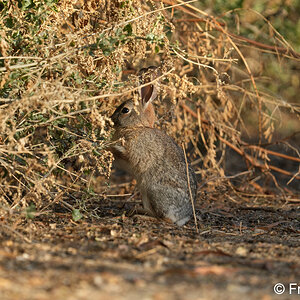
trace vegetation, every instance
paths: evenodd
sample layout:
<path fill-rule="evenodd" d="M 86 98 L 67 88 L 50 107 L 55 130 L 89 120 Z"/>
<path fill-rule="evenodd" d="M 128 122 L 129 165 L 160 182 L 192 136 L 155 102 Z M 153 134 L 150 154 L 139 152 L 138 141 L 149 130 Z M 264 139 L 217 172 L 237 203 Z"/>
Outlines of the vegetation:
<path fill-rule="evenodd" d="M 299 100 L 300 2 L 296 0 L 286 1 L 204 1 L 158 0 L 145 2 L 129 0 L 83 1 L 59 0 L 0 0 L 0 215 L 5 229 L 1 237 L 18 236 L 26 223 L 44 216 L 53 217 L 55 212 L 65 212 L 76 223 L 89 218 L 102 220 L 105 202 L 133 192 L 132 182 L 125 185 L 112 174 L 113 157 L 109 150 L 113 124 L 109 117 L 119 103 L 130 97 L 137 99 L 137 70 L 154 64 L 161 69 L 159 100 L 154 104 L 160 121 L 156 124 L 187 149 L 187 153 L 199 177 L 199 204 L 207 195 L 213 202 L 221 195 L 230 201 L 261 201 L 271 196 L 275 203 L 298 203 L 300 172 L 299 126 L 300 104 Z M 117 214 L 121 217 L 128 209 L 121 208 Z"/>

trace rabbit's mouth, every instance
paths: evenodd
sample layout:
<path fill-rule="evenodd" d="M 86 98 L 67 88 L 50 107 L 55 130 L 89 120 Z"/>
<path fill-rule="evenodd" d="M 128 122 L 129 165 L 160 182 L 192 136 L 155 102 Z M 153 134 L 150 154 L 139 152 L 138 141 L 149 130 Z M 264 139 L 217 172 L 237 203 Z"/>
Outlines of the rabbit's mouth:
<path fill-rule="evenodd" d="M 115 128 L 120 126 L 121 124 L 119 118 L 120 118 L 119 113 L 119 112 L 117 109 L 110 117 L 111 120 L 113 121 L 114 125 Z"/>
<path fill-rule="evenodd" d="M 115 113 L 111 115 L 110 118 L 113 122 L 114 123 L 114 127 L 118 125 L 118 120 Z"/>

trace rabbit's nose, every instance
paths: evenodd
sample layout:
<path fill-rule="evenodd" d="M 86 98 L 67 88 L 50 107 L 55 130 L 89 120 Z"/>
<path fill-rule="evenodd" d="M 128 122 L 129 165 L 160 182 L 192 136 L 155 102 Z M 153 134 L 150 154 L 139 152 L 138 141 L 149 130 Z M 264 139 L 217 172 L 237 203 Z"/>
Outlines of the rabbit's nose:
<path fill-rule="evenodd" d="M 113 119 L 117 117 L 115 116 L 116 114 L 116 110 L 114 110 L 113 114 L 108 117 L 113 120 Z"/>
<path fill-rule="evenodd" d="M 113 122 L 115 126 L 117 124 L 117 120 L 118 120 L 116 112 L 114 112 L 110 117 L 110 118 Z"/>

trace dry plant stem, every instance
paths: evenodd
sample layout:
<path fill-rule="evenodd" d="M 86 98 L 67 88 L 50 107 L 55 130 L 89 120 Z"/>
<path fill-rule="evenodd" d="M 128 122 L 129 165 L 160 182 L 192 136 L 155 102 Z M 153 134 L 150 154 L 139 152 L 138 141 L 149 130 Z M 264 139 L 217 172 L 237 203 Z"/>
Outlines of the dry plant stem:
<path fill-rule="evenodd" d="M 187 6 L 188 2 L 185 3 L 183 2 L 180 3 L 181 6 L 176 6 L 176 9 L 181 10 L 186 13 L 195 17 L 198 18 L 198 16 L 194 14 L 183 6 Z M 174 3 L 174 1 L 168 0 L 153 0 L 156 2 L 161 2 L 159 3 L 163 2 L 163 3 L 171 6 L 165 7 L 165 9 L 170 9 L 170 8 L 174 9 L 175 8 Z"/>
<path fill-rule="evenodd" d="M 226 62 L 230 62 L 237 63 L 238 61 L 238 59 L 231 58 L 229 59 L 222 58 L 212 57 L 199 56 L 194 54 L 188 53 L 181 49 L 177 46 L 176 45 L 176 49 L 181 51 L 185 56 L 187 56 L 198 59 L 203 59 L 215 62 L 215 61 Z M 207 65 L 203 65 L 204 67 L 208 67 Z M 203 66 L 200 64 L 199 64 L 199 65 Z M 173 49 L 172 47 L 171 49 Z"/>
<path fill-rule="evenodd" d="M 122 23 L 118 24 L 119 27 L 126 25 L 135 21 L 139 19 L 144 18 L 148 15 L 153 14 L 158 12 L 163 11 L 170 8 L 173 8 L 181 6 L 186 5 L 186 3 L 193 3 L 197 1 L 198 0 L 191 0 L 184 3 L 180 3 L 174 4 L 169 7 L 165 7 L 161 8 L 148 12 L 143 15 L 137 17 Z M 106 31 L 112 29 L 112 27 L 111 27 L 107 29 L 106 30 Z"/>
<path fill-rule="evenodd" d="M 267 50 L 271 50 L 277 53 L 279 53 L 285 55 L 289 54 L 292 56 L 287 56 L 293 58 L 300 59 L 300 54 L 291 49 L 287 49 L 283 47 L 278 47 L 265 44 L 252 40 L 242 36 L 237 35 L 232 33 L 228 33 L 229 35 L 235 39 L 247 42 L 249 44 L 251 44 L 259 48 L 265 49 Z"/>
<path fill-rule="evenodd" d="M 259 168 L 263 170 L 270 169 L 276 171 L 285 175 L 292 176 L 292 178 L 300 180 L 300 176 L 297 176 L 297 174 L 292 174 L 292 173 L 272 165 L 264 165 L 258 162 L 257 159 L 245 153 L 245 152 L 238 148 L 228 141 L 220 136 L 220 135 L 216 133 L 216 134 L 220 141 L 221 141 L 231 148 L 236 152 L 242 156 L 254 166 Z M 181 104 L 182 107 L 190 113 L 193 117 L 198 118 L 198 117 L 197 113 L 196 113 L 184 104 Z M 259 146 L 255 146 L 257 150 L 264 151 L 265 149 Z M 201 120 L 201 123 L 205 123 L 204 124 L 209 126 L 209 122 L 205 120 Z M 293 157 L 293 159 L 289 158 L 289 159 L 298 161 L 298 158 Z M 280 156 L 275 154 L 277 153 L 277 152 L 273 152 L 272 154 L 276 156 Z"/>
<path fill-rule="evenodd" d="M 265 97 L 263 99 L 265 103 L 277 105 L 277 106 L 282 107 L 288 108 L 289 110 L 294 111 L 298 113 L 300 113 L 299 105 L 295 104 L 290 104 L 284 101 L 279 102 L 273 98 L 263 92 L 261 92 L 261 96 Z M 256 95 L 248 91 L 243 88 L 236 85 L 235 86 L 227 85 L 228 86 L 223 86 L 224 89 L 227 89 L 233 91 L 239 91 L 244 94 L 250 97 Z M 297 134 L 297 132 L 293 134 L 293 135 Z M 263 143 L 261 146 L 264 145 Z M 242 81 L 245 82 L 247 81 Z"/>
<path fill-rule="evenodd" d="M 269 26 L 271 26 L 274 31 L 282 38 L 287 46 L 287 48 L 268 45 L 263 43 L 252 40 L 248 38 L 231 33 L 227 32 L 228 35 L 235 39 L 247 42 L 249 44 L 251 44 L 260 48 L 265 49 L 271 50 L 278 54 L 285 54 L 283 55 L 289 54 L 296 59 L 300 59 L 300 54 L 293 50 L 292 48 L 284 39 L 274 28 L 268 20 L 260 14 L 258 15 L 263 18 L 265 22 L 267 22 Z M 208 18 L 202 18 L 198 16 L 189 10 L 182 7 L 177 7 L 175 8 L 181 10 L 185 13 L 194 17 L 193 19 L 179 19 L 176 21 L 197 22 L 195 23 L 202 22 L 206 22 L 210 19 L 212 19 L 212 17 L 203 11 L 201 11 L 192 6 L 187 3 L 187 7 L 197 11 Z M 157 2 L 161 2 L 165 3 L 169 5 L 173 5 L 175 1 L 165 0 L 154 0 Z M 227 25 L 222 22 L 218 22 L 218 25 L 225 27 Z M 223 30 L 215 26 L 215 29 L 223 33 Z M 257 13 L 255 10 L 250 9 L 252 12 Z M 234 9 L 237 11 L 242 9 Z M 182 4 L 184 2 L 178 1 Z"/>
<path fill-rule="evenodd" d="M 204 177 L 225 176 L 221 164 L 225 148 L 236 146 L 241 152 L 234 150 L 246 163 L 245 170 L 253 170 L 256 162 L 260 164 L 256 170 L 266 173 L 265 180 L 271 179 L 270 171 L 277 176 L 261 158 L 269 156 L 272 160 L 266 162 L 272 164 L 274 160 L 273 153 L 258 148 L 271 148 L 262 144 L 253 149 L 240 140 L 241 125 L 247 108 L 258 110 L 256 95 L 244 66 L 234 66 L 234 71 L 241 71 L 234 84 L 227 84 L 210 69 L 205 69 L 208 62 L 221 74 L 231 71 L 236 56 L 241 61 L 227 38 L 226 33 L 240 49 L 260 47 L 243 38 L 239 39 L 228 32 L 224 33 L 218 26 L 227 32 L 232 30 L 224 21 L 198 9 L 194 1 L 165 0 L 142 3 L 132 1 L 128 7 L 119 7 L 117 1 L 95 1 L 90 6 L 87 1 L 81 1 L 80 8 L 71 1 L 58 1 L 59 12 L 51 12 L 38 29 L 47 32 L 42 45 L 35 45 L 30 32 L 26 29 L 24 42 L 31 46 L 25 49 L 14 47 L 13 28 L 3 34 L 0 46 L 2 53 L 2 79 L 0 83 L 5 88 L 0 103 L 2 113 L 0 143 L 0 171 L 6 175 L 0 185 L 0 196 L 7 207 L 18 213 L 16 206 L 27 206 L 32 200 L 42 212 L 54 202 L 63 207 L 67 205 L 61 199 L 82 210 L 85 203 L 79 201 L 86 198 L 92 202 L 107 197 L 107 186 L 103 175 L 109 174 L 110 157 L 105 150 L 112 132 L 108 115 L 119 96 L 128 97 L 137 89 L 135 84 L 136 70 L 148 63 L 148 58 L 155 56 L 155 65 L 162 65 L 161 69 L 168 71 L 159 78 L 167 77 L 161 89 L 162 105 L 156 106 L 159 116 L 177 100 L 183 108 L 178 111 L 177 122 L 170 127 L 174 136 L 186 135 L 186 143 L 191 137 L 191 144 L 195 155 L 199 155 L 199 161 L 209 166 L 196 172 Z M 262 90 L 260 94 L 262 103 L 263 133 L 281 112 L 282 108 L 295 117 L 300 110 L 300 106 L 294 103 L 290 104 Z M 26 19 L 22 22 L 27 13 L 12 4 L 13 15 L 17 17 L 15 22 L 25 29 L 33 27 Z M 249 187 L 255 186 L 257 194 L 265 191 L 256 183 L 265 176 L 256 177 L 244 175 L 239 181 L 247 181 Z M 262 51 L 281 53 L 286 45 L 275 32 L 273 36 L 275 41 L 265 42 L 282 47 Z M 258 87 L 266 81 L 263 73 L 258 73 L 263 75 L 254 78 Z M 231 99 L 231 90 L 244 96 L 243 103 L 237 98 Z M 179 23 L 177 11 L 181 18 L 194 18 L 194 24 L 189 21 Z M 172 36 L 166 36 L 165 25 L 170 25 Z M 112 195 L 111 201 L 119 200 L 126 195 Z M 290 155 L 298 157 L 290 160 L 297 163 L 300 156 L 296 151 Z M 294 176 L 286 179 L 297 183 L 297 169 Z M 62 31 L 65 22 L 69 23 L 72 29 Z M 172 42 L 178 38 L 182 47 Z M 290 159 L 284 154 L 276 154 L 284 159 Z M 223 182 L 230 189 L 231 180 Z M 216 134 L 218 134 L 230 144 L 221 141 Z M 205 156 L 200 152 L 206 149 L 209 155 Z M 191 231 L 195 233 L 195 226 L 192 221 Z M 267 115 L 267 109 L 272 111 L 272 115 Z M 5 39 L 9 42 L 6 52 Z M 117 194 L 117 188 L 109 194 Z M 167 125 L 171 118 L 164 119 Z M 13 227 L 22 234 L 22 229 Z M 192 114 L 193 107 L 197 118 Z M 287 49 L 284 53 L 292 55 Z M 203 111 L 204 100 L 207 105 Z M 219 160 L 220 149 L 223 154 Z M 85 145 L 82 141 L 92 142 Z M 264 123 L 267 118 L 271 123 Z M 192 78 L 195 73 L 200 76 Z M 257 154 L 259 159 L 253 158 Z"/>
<path fill-rule="evenodd" d="M 186 61 L 190 63 L 201 67 L 210 69 L 216 74 L 218 74 L 217 70 L 214 68 L 208 65 L 202 64 L 191 60 L 186 58 L 175 50 L 173 47 L 172 50 L 177 56 Z"/>
<path fill-rule="evenodd" d="M 267 170 L 268 168 L 272 170 L 276 171 L 285 175 L 291 176 L 295 176 L 292 173 L 282 169 L 275 166 L 269 165 L 270 164 L 264 165 L 258 162 L 257 161 L 255 158 L 245 153 L 241 150 L 239 149 L 228 141 L 224 139 L 220 136 L 217 133 L 218 138 L 227 145 L 238 153 L 242 156 L 246 158 L 253 166 L 260 168 L 263 170 Z M 300 180 L 300 176 L 293 177 Z"/>
<path fill-rule="evenodd" d="M 12 228 L 11 227 L 4 224 L 0 224 L 0 226 L 6 230 L 6 231 L 10 231 L 14 234 L 21 238 L 22 239 L 26 242 L 30 244 L 32 243 L 32 241 L 22 234 Z"/>
<path fill-rule="evenodd" d="M 208 182 L 218 180 L 233 179 L 240 176 L 249 174 L 254 173 L 250 170 L 248 171 L 241 172 L 231 176 L 215 176 L 206 180 L 204 183 L 203 182 L 199 188 L 200 191 Z"/>
<path fill-rule="evenodd" d="M 130 193 L 126 194 L 121 194 L 123 195 L 117 194 L 107 194 L 104 196 L 109 197 L 125 197 L 132 196 L 132 194 Z"/>
<path fill-rule="evenodd" d="M 142 252 L 136 255 L 135 258 L 140 259 L 150 255 L 154 254 L 158 252 L 158 248 L 154 248 L 149 250 L 148 251 Z"/>
<path fill-rule="evenodd" d="M 250 181 L 249 184 L 251 185 L 262 194 L 264 193 L 264 191 L 262 187 L 255 182 Z"/>
<path fill-rule="evenodd" d="M 139 19 L 144 18 L 149 15 L 152 14 L 171 8 L 173 8 L 181 6 L 186 5 L 186 3 L 192 3 L 198 1 L 196 0 L 191 0 L 184 3 L 178 3 L 173 5 L 169 7 L 165 7 L 148 12 L 142 15 L 124 22 L 119 23 L 117 26 L 119 27 L 124 26 L 128 24 L 138 20 Z M 36 59 L 41 60 L 40 62 L 23 65 L 18 65 L 0 68 L 0 71 L 8 71 L 8 69 L 18 69 L 35 66 L 43 63 L 43 59 L 41 58 L 35 57 L 37 58 L 29 58 L 32 59 Z M 113 29 L 113 27 L 109 27 L 102 31 L 102 33 L 106 32 Z M 63 56 L 67 54 L 68 53 L 63 53 L 58 56 Z M 77 48 L 73 50 L 72 51 L 72 52 L 76 51 L 81 48 Z M 55 46 L 60 46 L 64 44 L 65 43 L 61 43 L 61 44 Z M 48 57 L 44 62 L 49 61 Z M 58 57 L 53 57 L 49 59 L 53 59 Z M 9 57 L 9 58 L 13 58 L 12 57 Z M 6 57 L 3 58 L 6 59 Z M 14 58 L 16 58 L 17 57 L 13 57 Z"/>
<path fill-rule="evenodd" d="M 290 53 L 290 56 L 286 56 L 290 58 L 300 59 L 300 54 L 293 50 L 282 47 L 279 47 L 270 45 L 255 41 L 251 39 L 232 33 L 228 32 L 229 35 L 233 38 L 242 41 L 247 42 L 247 44 L 250 44 L 255 46 L 260 49 L 271 50 L 272 52 L 270 53 L 274 53 L 281 54 L 285 56 Z M 175 21 L 180 22 L 207 22 L 207 18 L 192 18 L 188 19 L 178 19 Z M 225 26 L 225 24 L 219 21 L 219 25 L 224 26 Z M 221 32 L 220 28 L 215 28 L 216 30 Z M 188 14 L 190 12 L 188 11 L 184 11 Z"/>
<path fill-rule="evenodd" d="M 300 175 L 300 168 L 299 166 L 299 171 L 295 174 L 294 175 L 287 183 L 288 186 L 295 178 L 300 177 L 300 176 L 296 176 L 299 175 Z"/>
<path fill-rule="evenodd" d="M 294 157 L 284 154 L 280 153 L 267 149 L 254 145 L 250 145 L 248 146 L 243 146 L 245 147 L 259 150 L 260 151 L 266 152 L 272 155 L 284 158 L 290 160 L 298 162 L 300 162 L 300 158 Z"/>
<path fill-rule="evenodd" d="M 227 37 L 230 43 L 234 48 L 237 52 L 243 61 L 244 64 L 251 79 L 252 84 L 255 91 L 258 103 L 258 114 L 259 112 L 258 118 L 259 140 L 259 144 L 261 144 L 262 140 L 262 102 L 261 97 L 259 93 L 257 88 L 256 83 L 253 76 L 250 68 L 244 56 L 241 52 L 237 46 L 228 35 L 227 30 L 226 32 L 216 20 L 215 23 Z"/>
<path fill-rule="evenodd" d="M 286 41 L 284 37 L 276 30 L 269 20 L 260 13 L 257 11 L 253 9 L 249 8 L 248 10 L 254 13 L 255 14 L 259 15 L 269 26 L 281 39 L 281 41 L 280 42 L 284 44 L 288 49 L 294 51 L 290 44 Z M 238 8 L 233 11 L 236 11 L 240 10 L 242 9 Z M 276 47 L 275 48 L 276 50 Z"/>
<path fill-rule="evenodd" d="M 189 172 L 188 167 L 188 163 L 187 159 L 186 154 L 184 143 L 182 143 L 182 146 L 184 154 L 186 167 L 187 179 L 187 180 L 189 191 L 190 198 L 192 206 L 194 219 L 196 230 L 198 234 L 199 232 L 198 225 L 195 210 L 194 203 L 192 194 L 190 184 Z"/>
<path fill-rule="evenodd" d="M 204 137 L 203 130 L 202 131 L 201 121 L 200 108 L 198 108 L 197 111 L 197 116 L 198 126 L 201 138 L 206 149 L 208 152 L 208 146 Z"/>
<path fill-rule="evenodd" d="M 70 103 L 86 101 L 92 101 L 105 98 L 112 97 L 118 97 L 126 95 L 139 90 L 139 89 L 154 83 L 161 80 L 163 78 L 174 71 L 176 69 L 173 67 L 168 71 L 164 73 L 160 76 L 151 81 L 139 86 L 139 87 L 128 89 L 130 90 L 126 90 L 120 93 L 113 93 L 105 94 L 97 96 L 87 98 L 77 99 L 76 101 L 74 100 L 67 100 L 69 99 L 64 100 L 60 100 L 58 101 L 54 100 L 51 102 L 56 103 Z"/>
<path fill-rule="evenodd" d="M 289 202 L 294 203 L 300 203 L 300 199 L 285 199 Z"/>
<path fill-rule="evenodd" d="M 262 142 L 262 100 L 257 88 L 256 83 L 253 76 L 248 64 L 245 58 L 237 46 L 232 40 L 230 37 L 230 35 L 227 31 L 227 30 L 223 29 L 222 25 L 213 18 L 210 17 L 212 20 L 212 22 L 216 28 L 218 30 L 227 36 L 228 39 L 230 43 L 234 48 L 237 52 L 243 61 L 244 64 L 250 77 L 256 96 L 258 103 L 258 117 L 259 137 L 259 144 L 263 143 Z M 210 16 L 208 14 L 189 4 L 186 4 L 186 6 L 193 10 L 206 16 L 208 17 Z M 178 2 L 183 3 L 183 1 L 179 0 L 178 1 Z M 190 61 L 188 61 L 192 63 L 194 62 Z M 179 54 L 175 52 L 177 55 Z"/>
<path fill-rule="evenodd" d="M 213 22 L 216 28 L 216 29 L 220 31 L 226 35 L 229 41 L 234 48 L 242 59 L 245 66 L 250 77 L 253 86 L 255 91 L 256 96 L 258 103 L 259 116 L 258 120 L 259 130 L 259 145 L 261 144 L 262 140 L 262 100 L 257 88 L 256 83 L 253 76 L 251 71 L 245 58 L 237 46 L 232 40 L 229 36 L 230 36 L 230 33 L 223 29 L 221 24 L 218 22 L 213 18 Z M 289 49 L 287 50 L 289 50 L 293 49 L 291 47 L 285 40 L 275 29 L 266 18 L 259 14 L 268 24 L 281 38 L 287 46 Z M 188 7 L 202 14 L 202 15 L 209 16 L 209 15 L 193 6 L 189 4 L 187 4 L 187 8 Z M 181 4 L 184 1 L 178 0 Z M 258 13 L 252 10 L 250 10 L 256 13 Z M 300 57 L 299 54 L 298 57 Z M 276 51 L 276 46 L 275 49 Z"/>

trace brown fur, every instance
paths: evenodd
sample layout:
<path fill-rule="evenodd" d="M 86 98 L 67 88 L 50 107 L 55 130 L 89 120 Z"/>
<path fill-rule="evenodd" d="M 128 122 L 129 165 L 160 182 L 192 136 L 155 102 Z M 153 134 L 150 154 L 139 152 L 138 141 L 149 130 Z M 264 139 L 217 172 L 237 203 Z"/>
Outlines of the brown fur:
<path fill-rule="evenodd" d="M 179 225 L 183 225 L 190 219 L 192 212 L 192 203 L 195 199 L 197 186 L 194 171 L 188 165 L 190 186 L 188 186 L 188 182 L 185 159 L 182 149 L 176 144 L 174 140 L 158 129 L 153 128 L 155 120 L 155 116 L 154 109 L 151 102 L 154 98 L 154 88 L 151 95 L 148 89 L 142 89 L 141 100 L 140 104 L 136 107 L 132 100 L 125 101 L 117 108 L 111 118 L 114 123 L 115 131 L 113 139 L 116 143 L 113 150 L 117 164 L 130 173 L 136 178 L 139 190 L 141 191 L 144 209 L 157 217 L 165 219 L 169 219 Z M 192 199 L 190 199 L 189 187 L 191 189 L 192 195 Z M 144 90 L 147 94 L 143 95 Z"/>

